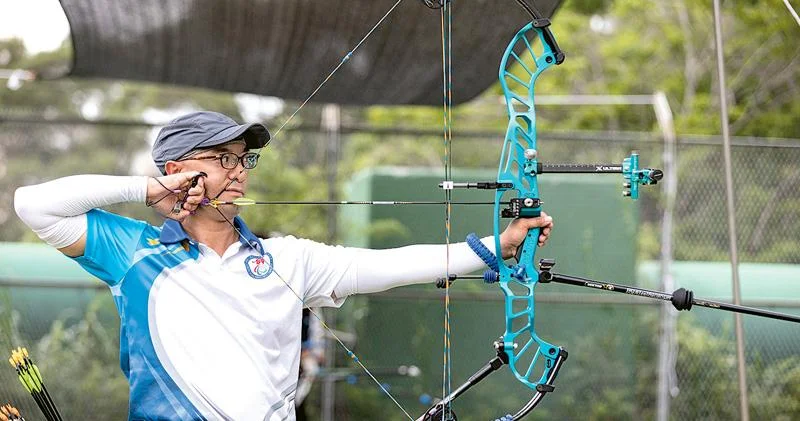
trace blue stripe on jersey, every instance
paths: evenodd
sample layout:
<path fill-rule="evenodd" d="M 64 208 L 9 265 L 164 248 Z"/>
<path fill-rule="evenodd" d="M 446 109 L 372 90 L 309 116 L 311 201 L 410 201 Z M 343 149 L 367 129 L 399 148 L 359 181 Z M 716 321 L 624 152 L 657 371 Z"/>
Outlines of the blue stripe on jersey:
<path fill-rule="evenodd" d="M 75 259 L 82 267 L 111 286 L 121 321 L 120 352 L 120 365 L 130 384 L 129 419 L 187 419 L 198 420 L 205 419 L 183 393 L 164 368 L 158 358 L 153 345 L 148 315 L 149 294 L 154 281 L 165 269 L 173 268 L 181 263 L 198 257 L 200 251 L 193 244 L 186 252 L 181 244 L 162 244 L 159 240 L 162 230 L 145 223 L 100 210 L 92 210 L 87 215 L 88 225 L 86 250 L 84 255 Z"/>
<path fill-rule="evenodd" d="M 163 252 L 148 255 L 140 260 L 131 268 L 122 285 L 122 297 L 126 311 L 123 322 L 127 328 L 126 335 L 126 348 L 133 350 L 129 354 L 129 376 L 131 388 L 131 417 L 140 417 L 162 419 L 203 419 L 202 415 L 197 411 L 168 374 L 157 357 L 149 324 L 148 309 L 149 294 L 154 281 L 165 269 L 173 268 L 187 260 L 197 258 L 197 247 L 191 247 L 189 252 L 183 250 L 181 245 L 167 246 L 159 245 Z M 174 252 L 177 247 L 180 251 Z"/>

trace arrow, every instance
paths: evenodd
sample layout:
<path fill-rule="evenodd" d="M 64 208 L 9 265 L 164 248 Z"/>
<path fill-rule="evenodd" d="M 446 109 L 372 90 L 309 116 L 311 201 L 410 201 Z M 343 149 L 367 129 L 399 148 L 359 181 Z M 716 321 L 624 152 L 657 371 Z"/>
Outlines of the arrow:
<path fill-rule="evenodd" d="M 12 350 L 12 354 L 9 360 L 10 364 L 16 369 L 19 380 L 34 399 L 45 417 L 46 421 L 62 421 L 62 418 L 44 384 L 39 368 L 35 365 L 30 357 L 26 348 L 19 347 L 15 350 Z"/>
<path fill-rule="evenodd" d="M 215 207 L 223 205 L 248 206 L 257 205 L 359 205 L 386 205 L 390 206 L 407 205 L 445 205 L 449 204 L 454 205 L 494 205 L 494 202 L 468 201 L 452 202 L 442 201 L 381 201 L 377 200 L 361 201 L 259 201 L 248 198 L 238 198 L 231 201 L 221 201 L 214 199 L 206 199 L 201 202 L 201 205 Z M 509 202 L 501 202 L 505 205 Z"/>

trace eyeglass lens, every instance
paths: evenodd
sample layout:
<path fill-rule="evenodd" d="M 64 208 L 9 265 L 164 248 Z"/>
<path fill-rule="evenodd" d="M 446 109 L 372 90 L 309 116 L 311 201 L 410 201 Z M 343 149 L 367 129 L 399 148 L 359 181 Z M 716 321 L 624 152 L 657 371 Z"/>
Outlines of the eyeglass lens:
<path fill-rule="evenodd" d="M 230 169 L 235 168 L 240 161 L 245 169 L 251 169 L 256 167 L 259 158 L 258 154 L 254 153 L 246 153 L 240 157 L 235 154 L 231 153 L 225 153 L 220 157 L 223 168 Z"/>

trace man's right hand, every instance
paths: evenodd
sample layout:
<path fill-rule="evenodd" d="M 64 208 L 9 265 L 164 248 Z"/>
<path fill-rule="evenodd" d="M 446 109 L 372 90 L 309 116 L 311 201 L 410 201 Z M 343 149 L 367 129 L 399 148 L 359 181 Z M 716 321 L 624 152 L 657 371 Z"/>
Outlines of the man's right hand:
<path fill-rule="evenodd" d="M 178 173 L 155 178 L 148 179 L 147 196 L 147 203 L 164 217 L 176 220 L 182 221 L 192 214 L 200 205 L 205 196 L 204 178 L 206 174 L 196 171 Z"/>

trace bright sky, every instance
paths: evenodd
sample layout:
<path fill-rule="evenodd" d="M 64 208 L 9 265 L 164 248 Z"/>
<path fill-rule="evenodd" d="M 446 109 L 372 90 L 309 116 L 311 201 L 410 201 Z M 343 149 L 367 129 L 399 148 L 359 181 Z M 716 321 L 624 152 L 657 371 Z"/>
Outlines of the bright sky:
<path fill-rule="evenodd" d="M 69 34 L 69 25 L 58 0 L 0 0 L 0 39 L 6 39 L 14 37 L 22 38 L 30 52 L 42 52 L 56 49 Z"/>

